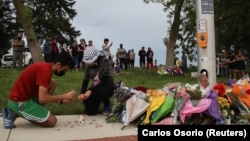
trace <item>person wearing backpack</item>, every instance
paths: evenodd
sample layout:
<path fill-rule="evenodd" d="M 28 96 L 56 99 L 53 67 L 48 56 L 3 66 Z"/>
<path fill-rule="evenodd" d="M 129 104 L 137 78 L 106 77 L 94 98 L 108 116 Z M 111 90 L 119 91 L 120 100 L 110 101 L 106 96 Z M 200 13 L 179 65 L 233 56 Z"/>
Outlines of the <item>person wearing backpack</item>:
<path fill-rule="evenodd" d="M 45 62 L 52 62 L 52 53 L 51 42 L 51 38 L 48 38 L 44 44 L 43 50 L 44 54 L 44 58 Z"/>

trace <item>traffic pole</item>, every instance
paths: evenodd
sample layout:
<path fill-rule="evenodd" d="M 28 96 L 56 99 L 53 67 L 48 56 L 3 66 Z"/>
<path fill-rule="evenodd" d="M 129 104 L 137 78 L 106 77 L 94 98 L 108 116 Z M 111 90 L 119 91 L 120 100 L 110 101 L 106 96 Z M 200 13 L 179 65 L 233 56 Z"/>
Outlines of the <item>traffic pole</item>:
<path fill-rule="evenodd" d="M 209 87 L 211 87 L 215 85 L 217 80 L 216 79 L 216 59 L 215 44 L 215 40 L 214 19 L 214 7 L 213 0 L 196 0 L 196 13 L 197 29 L 197 33 L 198 53 L 198 73 L 199 75 L 204 74 L 206 75 L 209 82 Z"/>

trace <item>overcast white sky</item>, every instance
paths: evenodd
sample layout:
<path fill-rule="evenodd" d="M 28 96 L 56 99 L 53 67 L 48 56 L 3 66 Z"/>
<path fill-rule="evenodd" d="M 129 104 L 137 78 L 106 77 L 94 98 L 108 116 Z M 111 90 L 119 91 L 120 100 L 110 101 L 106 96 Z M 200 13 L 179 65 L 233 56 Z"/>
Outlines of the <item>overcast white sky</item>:
<path fill-rule="evenodd" d="M 166 53 L 166 49 L 163 44 L 163 38 L 166 37 L 168 27 L 166 14 L 163 10 L 163 5 L 155 3 L 146 4 L 141 0 L 76 0 L 76 3 L 74 7 L 78 13 L 76 17 L 73 20 L 73 26 L 75 26 L 77 30 L 80 30 L 82 34 L 77 40 L 79 41 L 80 38 L 85 38 L 86 41 L 93 40 L 94 45 L 100 50 L 103 43 L 103 38 L 109 38 L 113 43 L 111 50 L 112 54 L 114 55 L 120 43 L 123 43 L 125 50 L 134 49 L 136 56 L 136 60 L 135 65 L 139 67 L 139 61 L 138 52 L 143 45 L 146 49 L 150 46 L 154 52 L 154 59 L 158 59 L 158 64 L 165 64 Z"/>

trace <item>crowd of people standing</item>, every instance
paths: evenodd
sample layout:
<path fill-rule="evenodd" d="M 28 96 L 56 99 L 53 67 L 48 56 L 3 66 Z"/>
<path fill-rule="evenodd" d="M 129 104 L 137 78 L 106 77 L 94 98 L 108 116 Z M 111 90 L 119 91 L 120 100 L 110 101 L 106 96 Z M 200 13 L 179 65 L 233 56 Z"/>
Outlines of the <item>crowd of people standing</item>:
<path fill-rule="evenodd" d="M 135 66 L 136 53 L 135 53 L 134 49 L 129 49 L 127 52 L 125 48 L 124 50 L 123 44 L 120 44 L 120 46 L 117 50 L 116 55 L 116 61 L 115 61 L 117 65 L 119 65 L 121 69 L 123 69 L 127 70 L 129 68 L 134 68 Z M 139 61 L 139 67 L 142 68 L 147 68 L 149 70 L 153 70 L 155 66 L 153 58 L 154 54 L 153 50 L 149 46 L 147 51 L 146 51 L 144 46 L 138 51 Z"/>
<path fill-rule="evenodd" d="M 104 38 L 102 46 L 100 50 L 104 53 L 107 58 L 112 62 L 112 67 L 118 66 L 122 70 L 126 70 L 129 68 L 134 68 L 135 66 L 135 60 L 137 55 L 138 55 L 139 59 L 139 67 L 141 68 L 145 68 L 149 70 L 153 70 L 157 67 L 157 63 L 155 63 L 156 59 L 155 60 L 153 59 L 154 55 L 154 53 L 151 47 L 150 47 L 146 50 L 144 46 L 143 45 L 137 54 L 134 49 L 133 48 L 128 50 L 124 49 L 123 43 L 120 43 L 115 55 L 111 53 L 110 49 L 113 45 L 113 42 L 110 42 L 108 38 Z M 72 57 L 73 61 L 72 71 L 77 72 L 81 69 L 82 71 L 84 67 L 85 66 L 82 60 L 83 58 L 84 51 L 86 47 L 95 47 L 92 40 L 89 40 L 87 43 L 83 37 L 82 39 L 81 37 L 79 45 L 75 39 L 71 44 L 65 43 L 61 46 L 57 46 L 61 44 L 56 43 L 56 40 L 52 38 L 49 38 L 45 41 L 43 49 L 44 54 L 44 58 L 46 62 L 52 62 L 57 55 L 61 52 L 69 52 Z"/>
<path fill-rule="evenodd" d="M 216 69 L 218 77 L 219 76 L 224 77 L 229 79 L 230 80 L 236 80 L 241 78 L 245 75 L 246 67 L 245 60 L 247 59 L 243 53 L 240 49 L 235 52 L 232 50 L 227 51 L 223 49 L 221 53 L 218 53 L 216 60 L 217 61 L 216 64 L 217 69 Z"/>
<path fill-rule="evenodd" d="M 70 56 L 72 57 L 73 63 L 71 67 L 71 70 L 77 72 L 79 69 L 84 67 L 84 65 L 82 61 L 83 57 L 83 53 L 85 48 L 87 45 L 85 39 L 80 39 L 80 43 L 78 44 L 77 40 L 74 40 L 70 45 L 66 43 L 65 43 L 61 46 L 57 46 L 59 45 L 56 40 L 52 38 L 48 38 L 45 42 L 43 48 L 44 58 L 45 62 L 53 62 L 58 55 L 62 52 L 69 52 Z M 91 46 L 91 43 L 89 43 L 89 46 Z M 91 40 L 88 42 L 92 42 Z"/>

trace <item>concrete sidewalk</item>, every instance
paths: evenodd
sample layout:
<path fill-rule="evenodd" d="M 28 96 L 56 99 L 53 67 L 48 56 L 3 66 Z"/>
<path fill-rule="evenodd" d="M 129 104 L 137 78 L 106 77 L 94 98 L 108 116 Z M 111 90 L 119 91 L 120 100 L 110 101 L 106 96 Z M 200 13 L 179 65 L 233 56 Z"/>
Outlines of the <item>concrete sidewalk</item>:
<path fill-rule="evenodd" d="M 58 120 L 57 125 L 52 128 L 44 128 L 36 126 L 25 120 L 21 118 L 17 118 L 15 124 L 18 128 L 10 129 L 5 129 L 3 125 L 3 120 L 1 120 L 0 125 L 0 141 L 29 141 L 33 140 L 38 141 L 51 141 L 82 140 L 86 140 L 93 139 L 97 140 L 96 138 L 114 137 L 123 136 L 133 135 L 137 136 L 137 126 L 131 124 L 124 128 L 126 129 L 121 130 L 122 126 L 122 123 L 106 123 L 105 118 L 107 116 L 101 115 L 89 116 L 85 116 L 85 126 L 78 126 L 78 121 L 79 115 L 71 115 L 57 116 Z"/>

